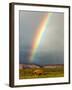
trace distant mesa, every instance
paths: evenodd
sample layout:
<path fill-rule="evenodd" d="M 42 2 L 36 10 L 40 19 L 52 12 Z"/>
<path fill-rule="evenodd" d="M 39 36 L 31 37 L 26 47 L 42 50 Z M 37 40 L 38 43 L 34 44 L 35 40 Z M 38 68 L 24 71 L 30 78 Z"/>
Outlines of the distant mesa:
<path fill-rule="evenodd" d="M 19 64 L 19 69 L 30 68 L 40 68 L 40 66 L 33 64 Z"/>
<path fill-rule="evenodd" d="M 19 69 L 30 68 L 55 68 L 64 66 L 64 64 L 50 64 L 42 66 L 34 64 L 19 64 Z"/>
<path fill-rule="evenodd" d="M 65 65 L 63 64 L 50 64 L 48 65 L 44 65 L 43 68 L 57 68 L 58 67 L 59 68 Z"/>

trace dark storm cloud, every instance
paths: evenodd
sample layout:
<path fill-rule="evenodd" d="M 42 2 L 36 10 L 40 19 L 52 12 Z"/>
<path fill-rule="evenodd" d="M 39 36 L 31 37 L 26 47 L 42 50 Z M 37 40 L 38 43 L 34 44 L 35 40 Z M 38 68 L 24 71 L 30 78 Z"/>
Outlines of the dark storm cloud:
<path fill-rule="evenodd" d="M 39 25 L 41 21 L 45 14 L 46 13 L 41 12 L 37 12 L 23 11 L 18 12 L 20 13 L 19 19 L 20 17 L 19 21 L 20 19 L 19 23 L 20 21 L 19 25 L 20 23 L 19 28 L 20 29 L 19 32 L 20 36 L 19 34 L 20 43 L 19 41 L 20 45 L 20 48 L 24 48 L 25 45 L 29 47 L 31 46 L 33 38 L 34 38 L 35 31 Z"/>
<path fill-rule="evenodd" d="M 64 62 L 64 14 L 62 13 L 52 13 L 52 14 L 48 22 L 48 27 L 46 29 L 47 32 L 46 33 L 44 37 L 43 35 L 44 39 L 41 39 L 45 41 L 42 43 L 41 44 L 39 49 L 38 47 L 38 52 L 37 52 L 35 57 L 32 63 L 41 64 L 39 65 L 48 64 L 63 64 Z M 20 53 L 19 57 L 20 59 L 20 63 L 30 63 L 29 60 L 28 56 L 29 56 L 31 49 L 31 45 L 33 40 L 35 36 L 34 36 L 37 29 L 42 19 L 45 15 L 46 14 L 50 14 L 46 12 L 35 12 L 31 11 L 33 12 L 29 11 L 20 11 L 19 14 L 19 25 L 20 23 L 19 28 L 19 47 Z"/>

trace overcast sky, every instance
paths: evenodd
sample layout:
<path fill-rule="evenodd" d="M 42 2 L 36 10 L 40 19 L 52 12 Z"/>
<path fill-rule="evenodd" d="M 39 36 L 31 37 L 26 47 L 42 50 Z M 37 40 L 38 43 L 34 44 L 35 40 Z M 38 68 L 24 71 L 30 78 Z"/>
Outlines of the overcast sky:
<path fill-rule="evenodd" d="M 42 38 L 42 42 L 41 42 L 39 47 L 37 51 L 39 53 L 36 53 L 36 57 L 34 59 L 32 63 L 41 64 L 39 65 L 48 64 L 63 64 L 64 62 L 64 15 L 63 13 L 59 13 L 51 12 L 52 13 L 49 19 L 48 24 L 45 31 L 46 31 L 43 37 Z M 28 57 L 31 50 L 32 43 L 34 39 L 36 31 L 41 22 L 43 18 L 46 14 L 49 15 L 49 12 L 39 12 L 35 11 L 37 12 L 31 11 L 19 11 L 19 46 L 20 56 L 19 54 L 20 59 L 20 63 L 30 63 L 29 60 L 29 58 Z"/>

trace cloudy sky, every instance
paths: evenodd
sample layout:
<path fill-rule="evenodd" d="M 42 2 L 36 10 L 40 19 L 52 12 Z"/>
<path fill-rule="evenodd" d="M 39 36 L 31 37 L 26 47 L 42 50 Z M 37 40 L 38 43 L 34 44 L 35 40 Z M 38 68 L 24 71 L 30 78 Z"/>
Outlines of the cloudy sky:
<path fill-rule="evenodd" d="M 20 63 L 30 63 L 34 63 L 42 65 L 47 64 L 63 64 L 64 62 L 64 14 L 62 13 L 49 12 L 45 12 L 29 11 L 25 11 L 21 10 L 20 12 L 19 10 L 19 55 Z M 30 62 L 29 57 L 31 50 L 32 52 L 32 48 L 33 40 L 34 40 L 36 31 L 40 24 L 43 18 L 46 14 L 49 16 L 48 22 L 46 23 L 48 23 L 45 29 L 45 31 L 44 35 L 43 35 L 39 46 L 36 52 L 35 58 L 32 59 L 35 59 L 31 62 Z M 52 13 L 51 14 L 51 15 L 48 14 Z"/>

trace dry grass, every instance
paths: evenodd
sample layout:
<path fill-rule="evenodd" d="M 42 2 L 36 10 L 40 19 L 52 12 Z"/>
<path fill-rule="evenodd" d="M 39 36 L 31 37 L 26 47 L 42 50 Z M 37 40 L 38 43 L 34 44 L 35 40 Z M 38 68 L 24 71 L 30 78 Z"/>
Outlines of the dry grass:
<path fill-rule="evenodd" d="M 23 69 L 19 70 L 19 78 L 22 79 L 26 79 L 39 78 L 50 78 L 50 77 L 52 78 L 55 77 L 53 78 L 58 77 L 64 77 L 64 67 L 62 66 L 63 67 L 51 68 L 40 68 L 38 69 L 34 68 L 28 69 Z M 37 74 L 32 73 L 36 70 L 41 70 L 39 69 L 43 70 L 44 73 L 40 74 L 41 75 Z"/>

